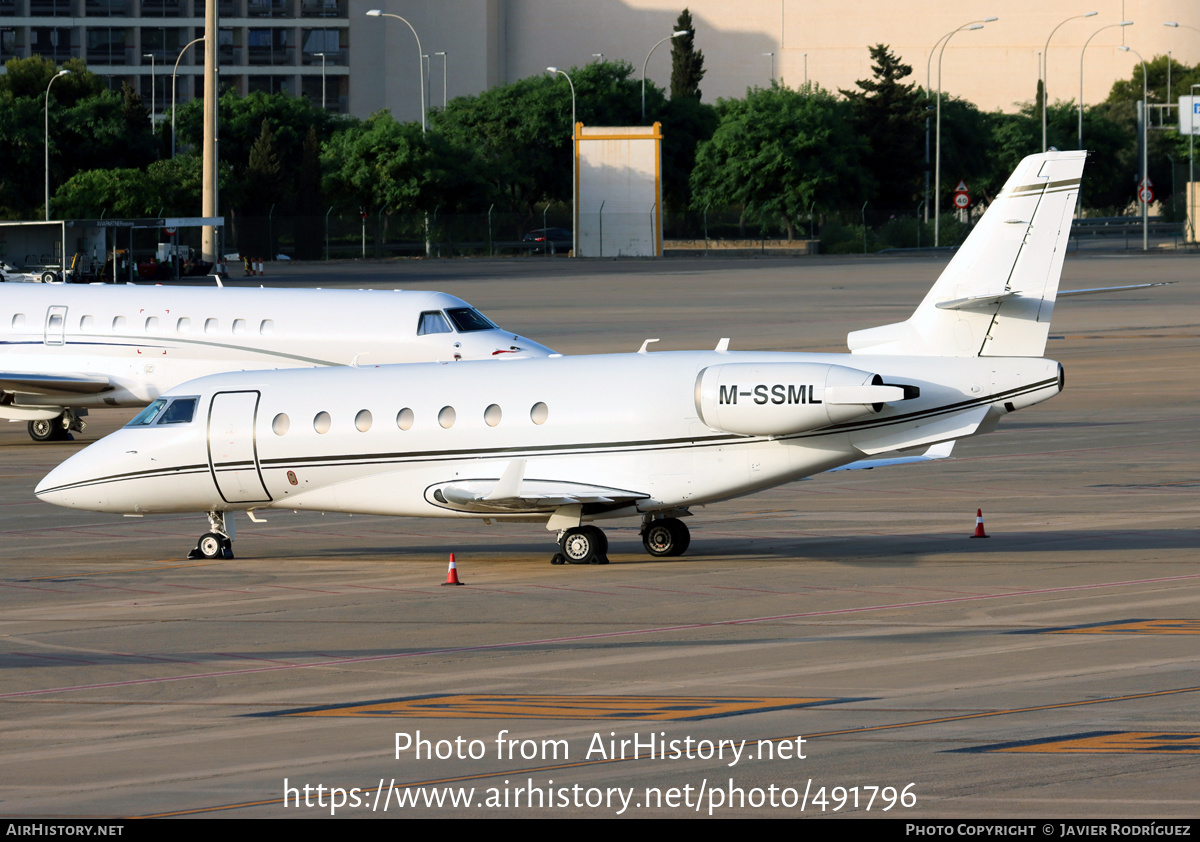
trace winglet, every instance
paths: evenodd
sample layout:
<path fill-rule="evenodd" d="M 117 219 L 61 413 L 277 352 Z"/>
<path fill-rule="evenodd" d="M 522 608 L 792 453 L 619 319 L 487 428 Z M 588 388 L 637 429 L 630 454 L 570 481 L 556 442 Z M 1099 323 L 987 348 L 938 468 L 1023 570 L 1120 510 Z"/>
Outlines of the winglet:
<path fill-rule="evenodd" d="M 496 485 L 482 500 L 490 500 L 518 498 L 526 465 L 526 461 L 522 459 L 511 460 Z"/>

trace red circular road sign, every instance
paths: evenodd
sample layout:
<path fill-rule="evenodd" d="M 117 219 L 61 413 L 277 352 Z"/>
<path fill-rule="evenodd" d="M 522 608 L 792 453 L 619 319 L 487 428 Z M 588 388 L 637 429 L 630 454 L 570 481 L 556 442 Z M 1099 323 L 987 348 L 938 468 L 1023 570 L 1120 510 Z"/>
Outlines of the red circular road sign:
<path fill-rule="evenodd" d="M 1154 202 L 1154 194 L 1152 188 L 1148 187 L 1143 187 L 1139 189 L 1139 200 L 1147 204 Z"/>
<path fill-rule="evenodd" d="M 954 203 L 957 208 L 962 209 L 967 209 L 970 205 L 970 198 L 968 193 L 962 192 L 957 192 L 954 196 Z"/>
<path fill-rule="evenodd" d="M 173 227 L 164 227 L 164 233 L 168 236 L 174 236 L 177 232 L 177 228 Z"/>

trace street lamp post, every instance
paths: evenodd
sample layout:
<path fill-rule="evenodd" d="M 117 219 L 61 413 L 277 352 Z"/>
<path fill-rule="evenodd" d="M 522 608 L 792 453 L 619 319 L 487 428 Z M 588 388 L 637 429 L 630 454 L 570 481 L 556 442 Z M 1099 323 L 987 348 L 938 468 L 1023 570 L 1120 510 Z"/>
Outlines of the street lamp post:
<path fill-rule="evenodd" d="M 154 53 L 145 53 L 142 58 L 150 58 L 152 67 L 151 76 L 151 84 L 152 102 L 150 112 L 150 118 L 151 126 L 153 126 L 156 107 L 156 93 L 155 89 L 156 75 L 155 73 L 156 61 Z"/>
<path fill-rule="evenodd" d="M 441 56 L 443 59 L 443 112 L 446 108 L 447 104 L 447 59 L 448 53 L 444 51 L 434 53 L 435 56 Z"/>
<path fill-rule="evenodd" d="M 171 123 L 171 157 L 175 158 L 176 136 L 176 124 L 175 115 L 176 93 L 176 79 L 179 64 L 184 54 L 188 49 L 196 44 L 205 41 L 204 36 L 187 43 L 180 52 L 175 63 L 172 75 Z"/>
<path fill-rule="evenodd" d="M 669 40 L 690 34 L 690 30 L 676 30 L 670 35 L 660 40 L 652 47 L 647 55 L 643 68 L 641 92 L 642 118 L 642 122 L 645 122 L 646 111 L 645 104 L 646 77 L 648 62 L 651 56 L 657 47 Z"/>
<path fill-rule="evenodd" d="M 326 111 L 326 59 L 327 55 L 324 51 L 318 53 L 312 54 L 321 58 L 321 71 L 322 93 L 321 103 L 323 112 Z"/>
<path fill-rule="evenodd" d="M 426 130 L 426 113 L 424 67 L 424 55 L 421 48 L 419 37 L 411 24 L 404 18 L 398 15 L 383 12 L 378 9 L 373 9 L 366 12 L 366 16 L 379 17 L 387 17 L 399 20 L 409 27 L 417 42 L 417 51 L 420 79 L 421 105 L 421 120 L 423 134 Z"/>
<path fill-rule="evenodd" d="M 50 195 L 49 150 L 49 137 L 48 106 L 50 89 L 54 81 L 70 73 L 70 71 L 63 69 L 50 79 L 47 85 L 45 97 L 45 220 L 50 221 L 50 211 L 49 207 Z"/>
<path fill-rule="evenodd" d="M 1125 52 L 1131 52 L 1138 57 L 1142 64 L 1143 76 L 1142 127 L 1142 160 L 1141 164 L 1142 178 L 1138 188 L 1138 198 L 1142 205 L 1143 237 L 1143 251 L 1148 251 L 1148 202 L 1143 199 L 1142 191 L 1148 187 L 1148 103 L 1147 70 L 1145 61 L 1139 52 L 1128 46 L 1122 45 L 1117 48 Z"/>
<path fill-rule="evenodd" d="M 927 59 L 927 68 L 925 92 L 927 101 L 931 90 L 930 75 L 930 69 L 933 55 L 941 45 L 956 33 L 964 29 L 980 29 L 986 23 L 995 21 L 999 19 L 993 16 L 982 20 L 971 21 L 940 37 L 933 46 Z M 928 114 L 930 109 L 927 104 L 926 108 L 925 133 L 925 162 L 924 221 L 928 223 L 929 207 L 930 177 L 930 120 Z M 939 116 L 940 114 L 940 62 L 939 64 Z"/>
<path fill-rule="evenodd" d="M 1047 113 L 1048 95 L 1047 91 L 1048 69 L 1048 49 L 1051 38 L 1060 27 L 1069 21 L 1096 16 L 1098 12 L 1092 11 L 1081 15 L 1069 17 L 1054 27 L 1047 39 L 1042 55 L 1042 118 L 1042 151 L 1045 152 L 1047 148 Z"/>
<path fill-rule="evenodd" d="M 1100 28 L 1093 33 L 1087 40 L 1081 50 L 1080 65 L 1080 91 L 1078 111 L 1078 149 L 1083 150 L 1082 129 L 1083 103 L 1083 65 L 1084 55 L 1088 46 L 1093 38 L 1100 33 L 1110 28 L 1124 27 L 1133 25 L 1134 21 L 1123 21 L 1116 24 L 1111 24 Z M 1079 203 L 1079 210 L 1081 214 L 1082 209 L 1082 203 Z"/>
<path fill-rule="evenodd" d="M 578 147 L 575 135 L 577 130 L 576 111 L 576 99 L 574 85 L 568 73 L 550 65 L 546 71 L 552 74 L 559 74 L 564 76 L 570 85 L 572 101 L 572 116 L 571 129 L 572 151 L 572 200 L 573 206 L 572 245 L 572 257 L 578 257 L 578 222 L 579 224 L 577 185 L 578 181 Z"/>
<path fill-rule="evenodd" d="M 995 21 L 997 17 L 985 18 L 982 23 L 975 23 L 965 24 L 944 36 L 939 53 L 938 78 L 938 89 L 936 113 L 936 141 L 934 169 L 935 173 L 934 195 L 935 205 L 935 227 L 934 248 L 939 247 L 940 243 L 940 118 L 942 91 L 942 60 L 945 48 L 955 33 L 966 29 L 970 31 L 983 28 L 984 23 Z"/>

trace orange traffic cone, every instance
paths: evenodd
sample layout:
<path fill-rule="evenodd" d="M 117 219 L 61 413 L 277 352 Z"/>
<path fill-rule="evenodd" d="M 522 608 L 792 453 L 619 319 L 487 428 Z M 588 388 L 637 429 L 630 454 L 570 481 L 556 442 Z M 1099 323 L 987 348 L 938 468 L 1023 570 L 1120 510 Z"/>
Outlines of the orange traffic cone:
<path fill-rule="evenodd" d="M 450 554 L 448 571 L 446 580 L 442 586 L 457 586 L 465 584 L 458 579 L 455 559 L 453 553 Z"/>
<path fill-rule="evenodd" d="M 984 524 L 981 509 L 977 509 L 976 525 L 974 534 L 970 538 L 989 538 L 984 529 Z"/>

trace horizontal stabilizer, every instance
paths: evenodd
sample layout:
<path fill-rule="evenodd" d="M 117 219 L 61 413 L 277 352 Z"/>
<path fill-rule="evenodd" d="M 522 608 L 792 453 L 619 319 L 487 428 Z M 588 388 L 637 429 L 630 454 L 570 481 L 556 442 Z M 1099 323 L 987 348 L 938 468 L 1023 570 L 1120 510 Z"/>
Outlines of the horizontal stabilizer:
<path fill-rule="evenodd" d="M 1057 296 L 1061 297 L 1118 292 L 1171 285 L 1177 282 L 1171 281 L 1165 282 L 1158 282 L 1100 288 L 1094 288 L 1074 290 L 1060 291 Z"/>
<path fill-rule="evenodd" d="M 886 432 L 875 429 L 867 429 L 851 435 L 851 444 L 862 453 L 870 455 L 948 441 L 973 434 L 982 422 L 988 411 L 988 407 L 982 406 L 947 415 L 933 417 L 928 420 L 905 425 L 891 432 Z"/>
<path fill-rule="evenodd" d="M 26 373 L 0 372 L 0 391 L 28 394 L 47 395 L 69 395 L 94 394 L 110 391 L 113 387 L 106 376 L 81 374 L 61 375 Z"/>

